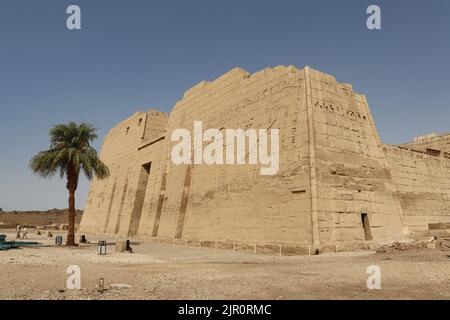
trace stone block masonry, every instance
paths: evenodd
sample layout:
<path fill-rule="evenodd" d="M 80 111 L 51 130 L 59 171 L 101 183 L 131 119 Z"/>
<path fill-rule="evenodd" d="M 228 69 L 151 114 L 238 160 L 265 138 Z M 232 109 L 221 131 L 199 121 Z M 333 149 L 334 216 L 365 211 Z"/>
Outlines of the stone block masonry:
<path fill-rule="evenodd" d="M 80 228 L 83 232 L 123 237 L 173 239 L 173 243 L 225 243 L 233 247 L 247 245 L 257 251 L 261 248 L 284 248 L 284 244 L 307 249 L 294 252 L 316 252 L 328 247 L 406 238 L 414 231 L 428 229 L 428 224 L 450 222 L 450 158 L 445 150 L 435 150 L 448 142 L 448 134 L 433 140 L 427 148 L 421 139 L 421 149 L 409 145 L 393 146 L 381 143 L 365 96 L 353 92 L 351 85 L 338 83 L 334 77 L 312 69 L 278 66 L 251 74 L 237 67 L 212 82 L 203 81 L 187 91 L 169 114 L 152 110 L 135 114 L 112 129 L 106 137 L 102 148 L 101 157 L 111 170 L 110 179 L 92 182 L 86 208 Z M 192 137 L 194 121 L 201 121 L 204 129 L 279 129 L 279 170 L 274 176 L 259 175 L 261 164 L 224 165 L 192 164 L 175 165 L 170 159 L 171 151 L 176 142 L 171 141 L 172 131 L 182 128 L 190 130 Z M 247 153 L 254 146 L 247 144 Z M 230 141 L 223 140 L 224 148 Z"/>

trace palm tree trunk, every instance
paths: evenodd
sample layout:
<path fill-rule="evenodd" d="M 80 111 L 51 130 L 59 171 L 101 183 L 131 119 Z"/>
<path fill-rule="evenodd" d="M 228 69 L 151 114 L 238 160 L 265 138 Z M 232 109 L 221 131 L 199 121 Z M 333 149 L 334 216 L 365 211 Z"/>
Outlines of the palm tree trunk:
<path fill-rule="evenodd" d="M 69 192 L 69 198 L 68 203 L 69 201 L 68 230 L 66 246 L 75 246 L 75 208 L 75 194 L 77 187 L 77 177 L 74 169 L 71 164 L 68 169 L 67 176 L 67 188 Z"/>
<path fill-rule="evenodd" d="M 69 190 L 69 207 L 68 226 L 68 230 L 66 246 L 75 246 L 75 216 L 75 191 L 72 187 Z"/>

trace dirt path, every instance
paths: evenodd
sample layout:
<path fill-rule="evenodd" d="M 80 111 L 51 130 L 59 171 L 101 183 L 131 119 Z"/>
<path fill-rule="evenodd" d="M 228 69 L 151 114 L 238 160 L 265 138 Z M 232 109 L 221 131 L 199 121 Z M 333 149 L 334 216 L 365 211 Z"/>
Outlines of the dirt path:
<path fill-rule="evenodd" d="M 114 253 L 112 247 L 108 247 L 109 255 L 98 257 L 96 245 L 89 245 L 74 249 L 50 247 L 4 251 L 0 252 L 0 299 L 450 299 L 450 252 L 424 249 L 399 252 L 391 254 L 376 254 L 372 252 L 356 252 L 294 257 L 279 257 L 175 246 L 142 243 L 133 245 L 134 253 Z M 66 290 L 67 277 L 66 270 L 69 265 L 79 265 L 81 272 L 82 290 Z M 367 290 L 366 283 L 368 275 L 366 271 L 369 265 L 377 265 L 381 267 L 382 290 Z M 101 294 L 95 290 L 99 277 L 104 277 L 107 290 Z M 35 236 L 33 240 L 52 243 L 41 236 Z"/>

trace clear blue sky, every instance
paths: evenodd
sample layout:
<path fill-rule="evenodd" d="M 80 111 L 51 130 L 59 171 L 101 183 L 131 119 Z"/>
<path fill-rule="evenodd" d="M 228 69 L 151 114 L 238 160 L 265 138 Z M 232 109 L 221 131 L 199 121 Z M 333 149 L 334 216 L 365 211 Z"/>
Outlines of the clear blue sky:
<path fill-rule="evenodd" d="M 65 183 L 57 178 L 47 181 L 34 176 L 27 167 L 30 157 L 48 146 L 48 130 L 52 125 L 72 120 L 93 122 L 99 130 L 101 139 L 94 146 L 99 147 L 104 134 L 117 123 L 137 111 L 152 107 L 168 112 L 185 90 L 202 80 L 211 80 L 236 66 L 255 72 L 267 66 L 286 65 L 309 66 L 334 75 L 339 81 L 352 83 L 356 91 L 366 94 L 382 140 L 389 143 L 405 142 L 420 134 L 450 131 L 450 0 L 417 1 L 409 0 L 382 1 L 348 0 L 337 1 L 265 0 L 163 0 L 159 1 L 127 0 L 0 0 L 0 205 L 4 210 L 43 209 L 68 207 Z M 66 30 L 66 7 L 75 3 L 82 8 L 82 31 Z M 382 11 L 382 31 L 369 31 L 366 26 L 366 9 L 369 4 L 378 4 Z M 83 178 L 80 183 L 77 206 L 83 209 L 89 185 Z"/>

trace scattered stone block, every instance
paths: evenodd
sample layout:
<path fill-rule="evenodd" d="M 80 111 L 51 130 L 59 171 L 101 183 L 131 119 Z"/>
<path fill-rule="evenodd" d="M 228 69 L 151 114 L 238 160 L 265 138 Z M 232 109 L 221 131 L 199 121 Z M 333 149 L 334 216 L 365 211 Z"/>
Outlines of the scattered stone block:
<path fill-rule="evenodd" d="M 118 252 L 125 252 L 127 247 L 127 245 L 126 241 L 116 241 L 115 251 Z"/>
<path fill-rule="evenodd" d="M 97 286 L 97 290 L 99 293 L 103 293 L 105 288 L 104 287 L 104 278 L 102 277 L 98 279 Z"/>
<path fill-rule="evenodd" d="M 130 245 L 130 241 L 128 240 L 124 240 L 126 241 L 116 241 L 115 251 L 118 252 L 126 252 L 124 251 L 130 252 L 132 253 L 133 251 Z"/>
<path fill-rule="evenodd" d="M 443 230 L 450 229 L 450 223 L 429 223 L 428 226 L 429 230 Z"/>

